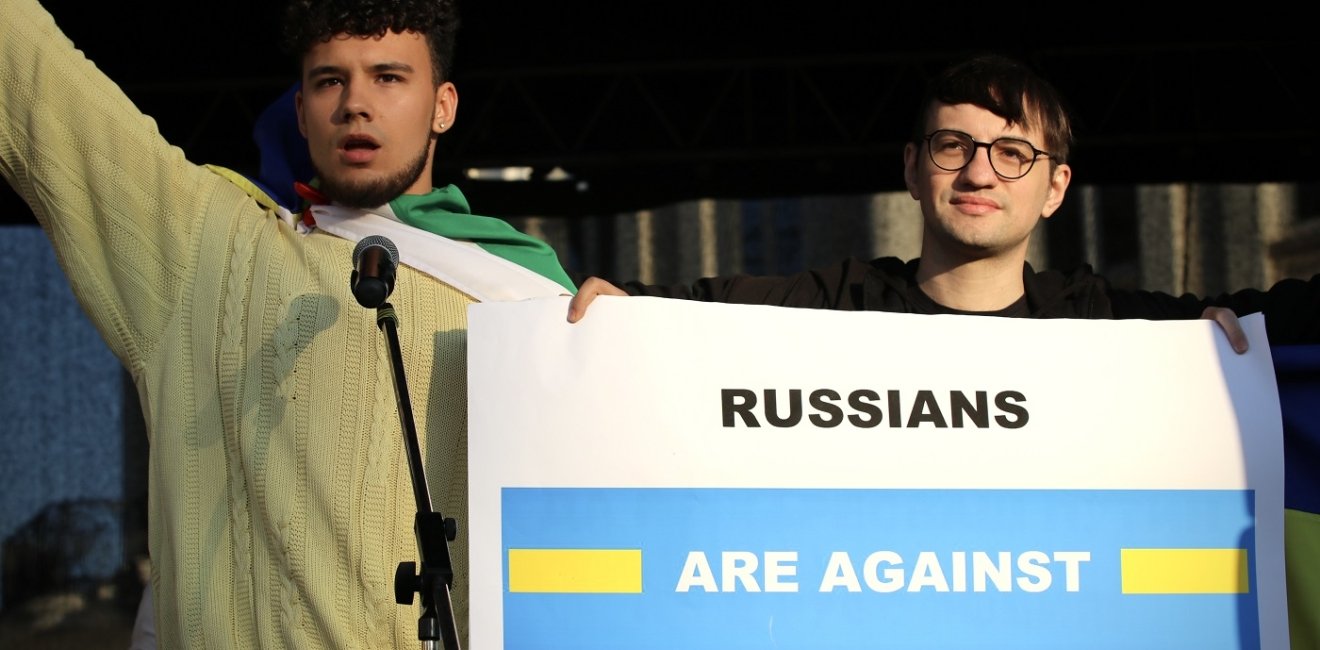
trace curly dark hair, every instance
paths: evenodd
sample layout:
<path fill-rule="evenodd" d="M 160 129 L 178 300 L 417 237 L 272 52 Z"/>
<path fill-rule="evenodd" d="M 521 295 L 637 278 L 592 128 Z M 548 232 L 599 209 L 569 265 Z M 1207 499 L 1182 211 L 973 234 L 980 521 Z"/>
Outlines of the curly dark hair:
<path fill-rule="evenodd" d="M 303 56 L 316 44 L 326 42 L 336 35 L 343 34 L 362 37 L 384 35 L 387 31 L 398 33 L 413 31 L 424 35 L 430 47 L 434 80 L 437 85 L 452 77 L 455 36 L 459 25 L 457 0 L 290 0 L 286 8 L 283 33 L 285 50 L 300 65 Z"/>
<path fill-rule="evenodd" d="M 919 143 L 924 139 L 928 113 L 933 103 L 954 104 L 968 103 L 985 109 L 1006 120 L 1008 124 L 1040 129 L 1045 137 L 1044 145 L 1051 155 L 1052 164 L 1066 163 L 1073 139 L 1071 123 L 1066 102 L 1052 85 L 1023 62 L 1001 54 L 990 52 L 976 55 L 950 66 L 929 82 L 914 125 L 912 140 Z"/>

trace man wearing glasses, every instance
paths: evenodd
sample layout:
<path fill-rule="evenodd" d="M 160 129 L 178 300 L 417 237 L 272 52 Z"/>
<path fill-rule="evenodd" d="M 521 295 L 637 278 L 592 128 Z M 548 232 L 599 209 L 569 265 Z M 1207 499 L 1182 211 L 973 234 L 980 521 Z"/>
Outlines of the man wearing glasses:
<path fill-rule="evenodd" d="M 1236 352 L 1246 352 L 1247 343 L 1236 316 L 1263 311 L 1271 346 L 1320 343 L 1320 277 L 1281 280 L 1267 291 L 1250 289 L 1211 298 L 1115 289 L 1086 266 L 1070 273 L 1034 270 L 1026 260 L 1030 235 L 1040 220 L 1052 216 L 1062 203 L 1072 175 L 1067 161 L 1072 128 L 1054 88 L 1021 64 L 999 56 L 981 56 L 951 67 L 931 82 L 903 158 L 907 191 L 922 205 L 923 234 L 920 258 L 905 262 L 892 256 L 867 262 L 855 259 L 785 277 L 738 276 L 701 279 L 691 286 L 665 287 L 626 283 L 623 289 L 597 278 L 589 278 L 570 302 L 568 321 L 579 321 L 596 295 L 648 295 L 718 302 L 851 310 L 1037 318 L 1213 319 L 1222 327 Z M 1293 647 L 1302 647 L 1316 635 L 1312 614 L 1317 591 L 1305 558 L 1320 523 L 1313 513 L 1288 505 L 1289 593 Z"/>
<path fill-rule="evenodd" d="M 568 320 L 579 321 L 596 295 L 647 295 L 719 302 L 853 310 L 1043 318 L 1214 319 L 1222 326 L 1236 351 L 1244 352 L 1247 344 L 1236 315 L 1265 311 L 1270 342 L 1280 344 L 1320 341 L 1320 278 L 1281 281 L 1268 291 L 1249 290 L 1212 298 L 1115 289 L 1087 267 L 1068 273 L 1034 270 L 1026 260 L 1031 233 L 1041 219 L 1050 218 L 1062 203 L 1072 175 L 1067 158 L 1072 135 L 1069 118 L 1055 89 L 1023 64 L 998 55 L 982 55 L 950 67 L 930 82 L 903 158 L 907 191 L 922 205 L 923 235 L 920 257 L 907 262 L 890 256 L 867 262 L 855 259 L 785 277 L 734 276 L 701 279 L 691 286 L 649 286 L 628 282 L 621 288 L 597 278 L 588 278 L 570 304 Z"/>

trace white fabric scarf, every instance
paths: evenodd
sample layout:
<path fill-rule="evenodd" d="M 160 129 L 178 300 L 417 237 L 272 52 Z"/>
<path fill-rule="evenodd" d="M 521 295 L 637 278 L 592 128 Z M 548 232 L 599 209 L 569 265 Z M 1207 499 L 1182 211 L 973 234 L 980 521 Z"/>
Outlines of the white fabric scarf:
<path fill-rule="evenodd" d="M 354 209 L 331 205 L 318 205 L 311 208 L 317 229 L 356 243 L 368 235 L 382 235 L 396 244 L 401 262 L 436 279 L 481 302 L 518 300 L 569 295 L 563 286 L 517 264 L 486 251 L 475 244 L 458 241 L 415 228 L 399 221 L 388 205 L 370 210 Z M 281 214 L 285 220 L 296 224 L 300 232 L 311 232 L 293 213 Z"/>

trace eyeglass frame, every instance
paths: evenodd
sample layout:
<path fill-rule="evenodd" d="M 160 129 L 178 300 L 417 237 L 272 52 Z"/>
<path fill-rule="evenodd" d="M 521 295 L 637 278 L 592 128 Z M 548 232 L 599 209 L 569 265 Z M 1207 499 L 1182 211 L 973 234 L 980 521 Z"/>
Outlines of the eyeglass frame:
<path fill-rule="evenodd" d="M 962 171 L 974 160 L 979 149 L 985 147 L 988 161 L 996 175 L 1006 180 L 1019 180 L 1029 174 L 1034 168 L 1036 160 L 1043 155 L 1056 163 L 1055 155 L 1039 149 L 1026 139 L 1006 136 L 999 137 L 989 142 L 978 141 L 970 134 L 954 129 L 936 129 L 922 138 L 930 160 L 939 169 L 950 172 Z M 936 161 L 930 142 L 935 135 L 943 132 L 951 133 L 963 136 L 972 143 L 973 147 L 971 153 L 962 165 L 953 169 L 946 168 Z M 1029 147 L 1034 154 L 1025 171 L 1017 176 L 1011 176 L 1001 173 L 993 163 L 993 157 L 989 155 L 994 145 L 1004 140 L 1022 143 Z"/>

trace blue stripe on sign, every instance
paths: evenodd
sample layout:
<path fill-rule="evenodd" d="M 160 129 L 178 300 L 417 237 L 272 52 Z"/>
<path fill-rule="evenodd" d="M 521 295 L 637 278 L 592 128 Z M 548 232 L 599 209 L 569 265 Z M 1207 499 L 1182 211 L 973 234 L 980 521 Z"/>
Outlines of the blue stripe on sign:
<path fill-rule="evenodd" d="M 638 548 L 646 565 L 642 594 L 513 594 L 504 588 L 505 647 L 511 650 L 549 649 L 792 648 L 1091 648 L 1104 649 L 1158 647 L 1166 649 L 1253 649 L 1259 646 L 1251 491 L 587 489 L 504 488 L 503 492 L 503 555 L 516 548 Z M 1123 596 L 1119 550 L 1125 548 L 1243 548 L 1251 559 L 1250 594 Z M 773 561 L 776 578 L 766 578 L 766 564 Z"/>

